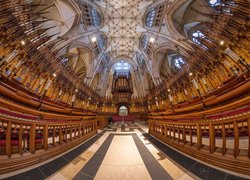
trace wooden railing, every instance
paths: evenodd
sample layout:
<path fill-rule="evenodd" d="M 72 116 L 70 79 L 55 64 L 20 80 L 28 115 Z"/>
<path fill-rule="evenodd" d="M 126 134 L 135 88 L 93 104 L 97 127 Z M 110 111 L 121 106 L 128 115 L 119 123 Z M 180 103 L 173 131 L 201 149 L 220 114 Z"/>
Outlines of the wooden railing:
<path fill-rule="evenodd" d="M 13 117 L 9 115 L 5 115 L 0 113 L 0 174 L 9 172 L 26 167 L 30 166 L 56 156 L 72 148 L 91 137 L 97 133 L 97 121 L 96 117 L 88 120 L 76 120 L 72 121 L 68 120 L 54 120 L 38 119 L 34 120 L 16 117 Z"/>
<path fill-rule="evenodd" d="M 186 154 L 202 161 L 225 169 L 244 174 L 250 175 L 250 127 L 250 111 L 245 112 L 237 115 L 214 119 L 210 119 L 195 121 L 172 121 L 154 120 L 150 119 L 148 123 L 149 125 L 149 133 L 174 148 L 181 151 Z"/>

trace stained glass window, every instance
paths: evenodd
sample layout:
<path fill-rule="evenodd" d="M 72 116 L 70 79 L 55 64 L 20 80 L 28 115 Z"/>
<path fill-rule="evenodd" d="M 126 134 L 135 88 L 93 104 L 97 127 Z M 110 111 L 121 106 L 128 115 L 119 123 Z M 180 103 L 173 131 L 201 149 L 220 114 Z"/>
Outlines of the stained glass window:
<path fill-rule="evenodd" d="M 91 7 L 92 22 L 93 25 L 96 26 L 100 26 L 101 22 L 101 18 L 98 12 L 97 13 L 97 9 L 96 11 L 95 9 Z"/>
<path fill-rule="evenodd" d="M 217 3 L 218 3 L 218 0 L 209 0 L 209 4 L 213 6 Z"/>
<path fill-rule="evenodd" d="M 193 32 L 192 37 L 192 39 L 195 43 L 200 44 L 199 38 L 204 38 L 205 37 L 203 33 L 202 32 L 198 30 L 198 31 Z"/>
<path fill-rule="evenodd" d="M 149 43 L 149 37 L 145 35 L 144 35 L 142 39 L 142 46 L 146 51 Z"/>
<path fill-rule="evenodd" d="M 117 71 L 129 71 L 131 67 L 132 66 L 128 63 L 124 61 L 119 61 L 121 62 L 116 62 L 118 63 L 114 64 L 114 69 Z"/>
<path fill-rule="evenodd" d="M 165 8 L 164 4 L 160 4 L 162 5 L 158 5 L 158 6 L 153 8 L 149 10 L 146 16 L 145 22 L 146 26 L 151 27 L 156 26 L 160 26 L 163 20 L 164 12 L 164 6 Z"/>
<path fill-rule="evenodd" d="M 153 9 L 151 10 L 150 10 L 146 18 L 146 26 L 152 27 L 153 25 L 154 20 L 155 20 L 156 15 L 156 11 L 157 10 Z"/>
<path fill-rule="evenodd" d="M 103 49 L 105 45 L 105 39 L 103 35 L 100 35 L 98 39 L 98 47 L 101 49 Z"/>
<path fill-rule="evenodd" d="M 185 63 L 183 58 L 181 57 L 176 57 L 175 59 L 174 57 L 174 62 L 175 66 L 179 69 L 181 69 L 181 68 Z"/>

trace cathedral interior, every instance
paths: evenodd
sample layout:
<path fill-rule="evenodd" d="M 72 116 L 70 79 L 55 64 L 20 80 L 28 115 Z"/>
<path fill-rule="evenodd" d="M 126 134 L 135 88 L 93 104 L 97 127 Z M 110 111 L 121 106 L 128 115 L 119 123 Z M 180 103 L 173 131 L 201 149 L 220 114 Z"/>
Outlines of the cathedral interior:
<path fill-rule="evenodd" d="M 216 180 L 250 179 L 250 23 L 250 0 L 0 0 L 0 179 L 39 179 L 62 180 L 67 179 L 128 180 L 171 180 L 207 179 Z"/>

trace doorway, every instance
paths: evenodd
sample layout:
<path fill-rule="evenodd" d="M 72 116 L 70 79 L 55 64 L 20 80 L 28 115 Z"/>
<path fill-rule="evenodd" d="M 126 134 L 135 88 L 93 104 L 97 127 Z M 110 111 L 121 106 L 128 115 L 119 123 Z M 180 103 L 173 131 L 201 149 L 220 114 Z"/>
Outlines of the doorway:
<path fill-rule="evenodd" d="M 127 116 L 128 114 L 128 108 L 125 106 L 120 106 L 119 109 L 119 115 L 122 116 Z"/>

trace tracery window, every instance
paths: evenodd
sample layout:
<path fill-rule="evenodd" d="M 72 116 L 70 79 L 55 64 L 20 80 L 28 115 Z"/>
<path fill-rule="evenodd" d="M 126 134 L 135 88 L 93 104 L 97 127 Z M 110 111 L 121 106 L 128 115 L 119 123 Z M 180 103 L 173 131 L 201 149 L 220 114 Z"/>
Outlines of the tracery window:
<path fill-rule="evenodd" d="M 157 10 L 154 9 L 150 10 L 146 18 L 146 26 L 152 27 L 153 26 L 154 18 L 155 20 L 156 11 Z"/>
<path fill-rule="evenodd" d="M 103 36 L 102 34 L 98 36 L 97 41 L 93 42 L 92 43 L 93 48 L 96 56 L 97 55 L 102 51 L 102 50 L 105 46 L 106 44 L 106 40 L 104 36 L 104 34 Z"/>
<path fill-rule="evenodd" d="M 199 30 L 198 30 L 192 33 L 192 41 L 194 42 L 201 47 L 206 50 L 209 48 L 205 45 L 201 43 L 201 39 L 205 39 L 206 38 L 206 42 L 207 41 L 211 42 L 211 40 L 207 39 L 206 36 Z"/>
<path fill-rule="evenodd" d="M 146 51 L 149 43 L 149 37 L 145 35 L 144 35 L 142 39 L 142 46 Z"/>
<path fill-rule="evenodd" d="M 185 63 L 183 58 L 181 57 L 175 57 L 174 59 L 174 63 L 177 68 L 179 69 L 183 68 L 182 67 Z"/>
<path fill-rule="evenodd" d="M 143 55 L 143 54 L 137 52 L 136 55 L 136 57 L 137 63 L 141 65 L 141 68 L 145 62 Z"/>
<path fill-rule="evenodd" d="M 200 44 L 202 43 L 198 40 L 201 38 L 204 38 L 205 37 L 203 33 L 199 30 L 192 33 L 192 39 L 195 43 Z"/>
<path fill-rule="evenodd" d="M 230 7 L 235 6 L 237 6 L 233 0 L 222 1 L 220 0 L 208 0 L 208 3 L 211 7 L 216 9 L 216 11 L 225 13 L 229 13 L 230 15 L 231 11 Z"/>
<path fill-rule="evenodd" d="M 92 22 L 93 25 L 94 23 L 94 26 L 100 26 L 101 22 L 101 18 L 98 12 L 97 13 L 97 9 L 96 11 L 92 6 L 91 8 Z"/>
<path fill-rule="evenodd" d="M 141 40 L 141 45 L 143 49 L 144 49 L 146 53 L 150 55 L 151 54 L 152 46 L 151 45 L 149 36 L 145 35 L 144 35 Z"/>
<path fill-rule="evenodd" d="M 162 17 L 164 13 L 164 5 L 160 5 L 148 11 L 147 15 L 146 16 L 145 22 L 146 26 L 150 27 L 155 26 L 160 26 L 161 23 L 163 18 Z"/>
<path fill-rule="evenodd" d="M 211 6 L 214 6 L 218 3 L 220 2 L 217 0 L 210 0 L 208 1 Z"/>
<path fill-rule="evenodd" d="M 83 22 L 84 22 L 86 26 L 100 26 L 101 24 L 101 17 L 98 11 L 94 8 L 88 5 L 84 4 L 83 3 L 81 7 L 83 14 Z"/>
<path fill-rule="evenodd" d="M 101 49 L 103 49 L 105 45 L 105 39 L 103 35 L 100 35 L 98 39 L 98 47 Z"/>
<path fill-rule="evenodd" d="M 131 65 L 128 63 L 124 61 L 120 61 L 115 64 L 114 65 L 114 70 L 117 71 L 130 71 Z"/>
<path fill-rule="evenodd" d="M 62 61 L 63 64 L 68 64 L 66 63 L 70 60 L 67 58 L 63 57 L 61 61 Z"/>

